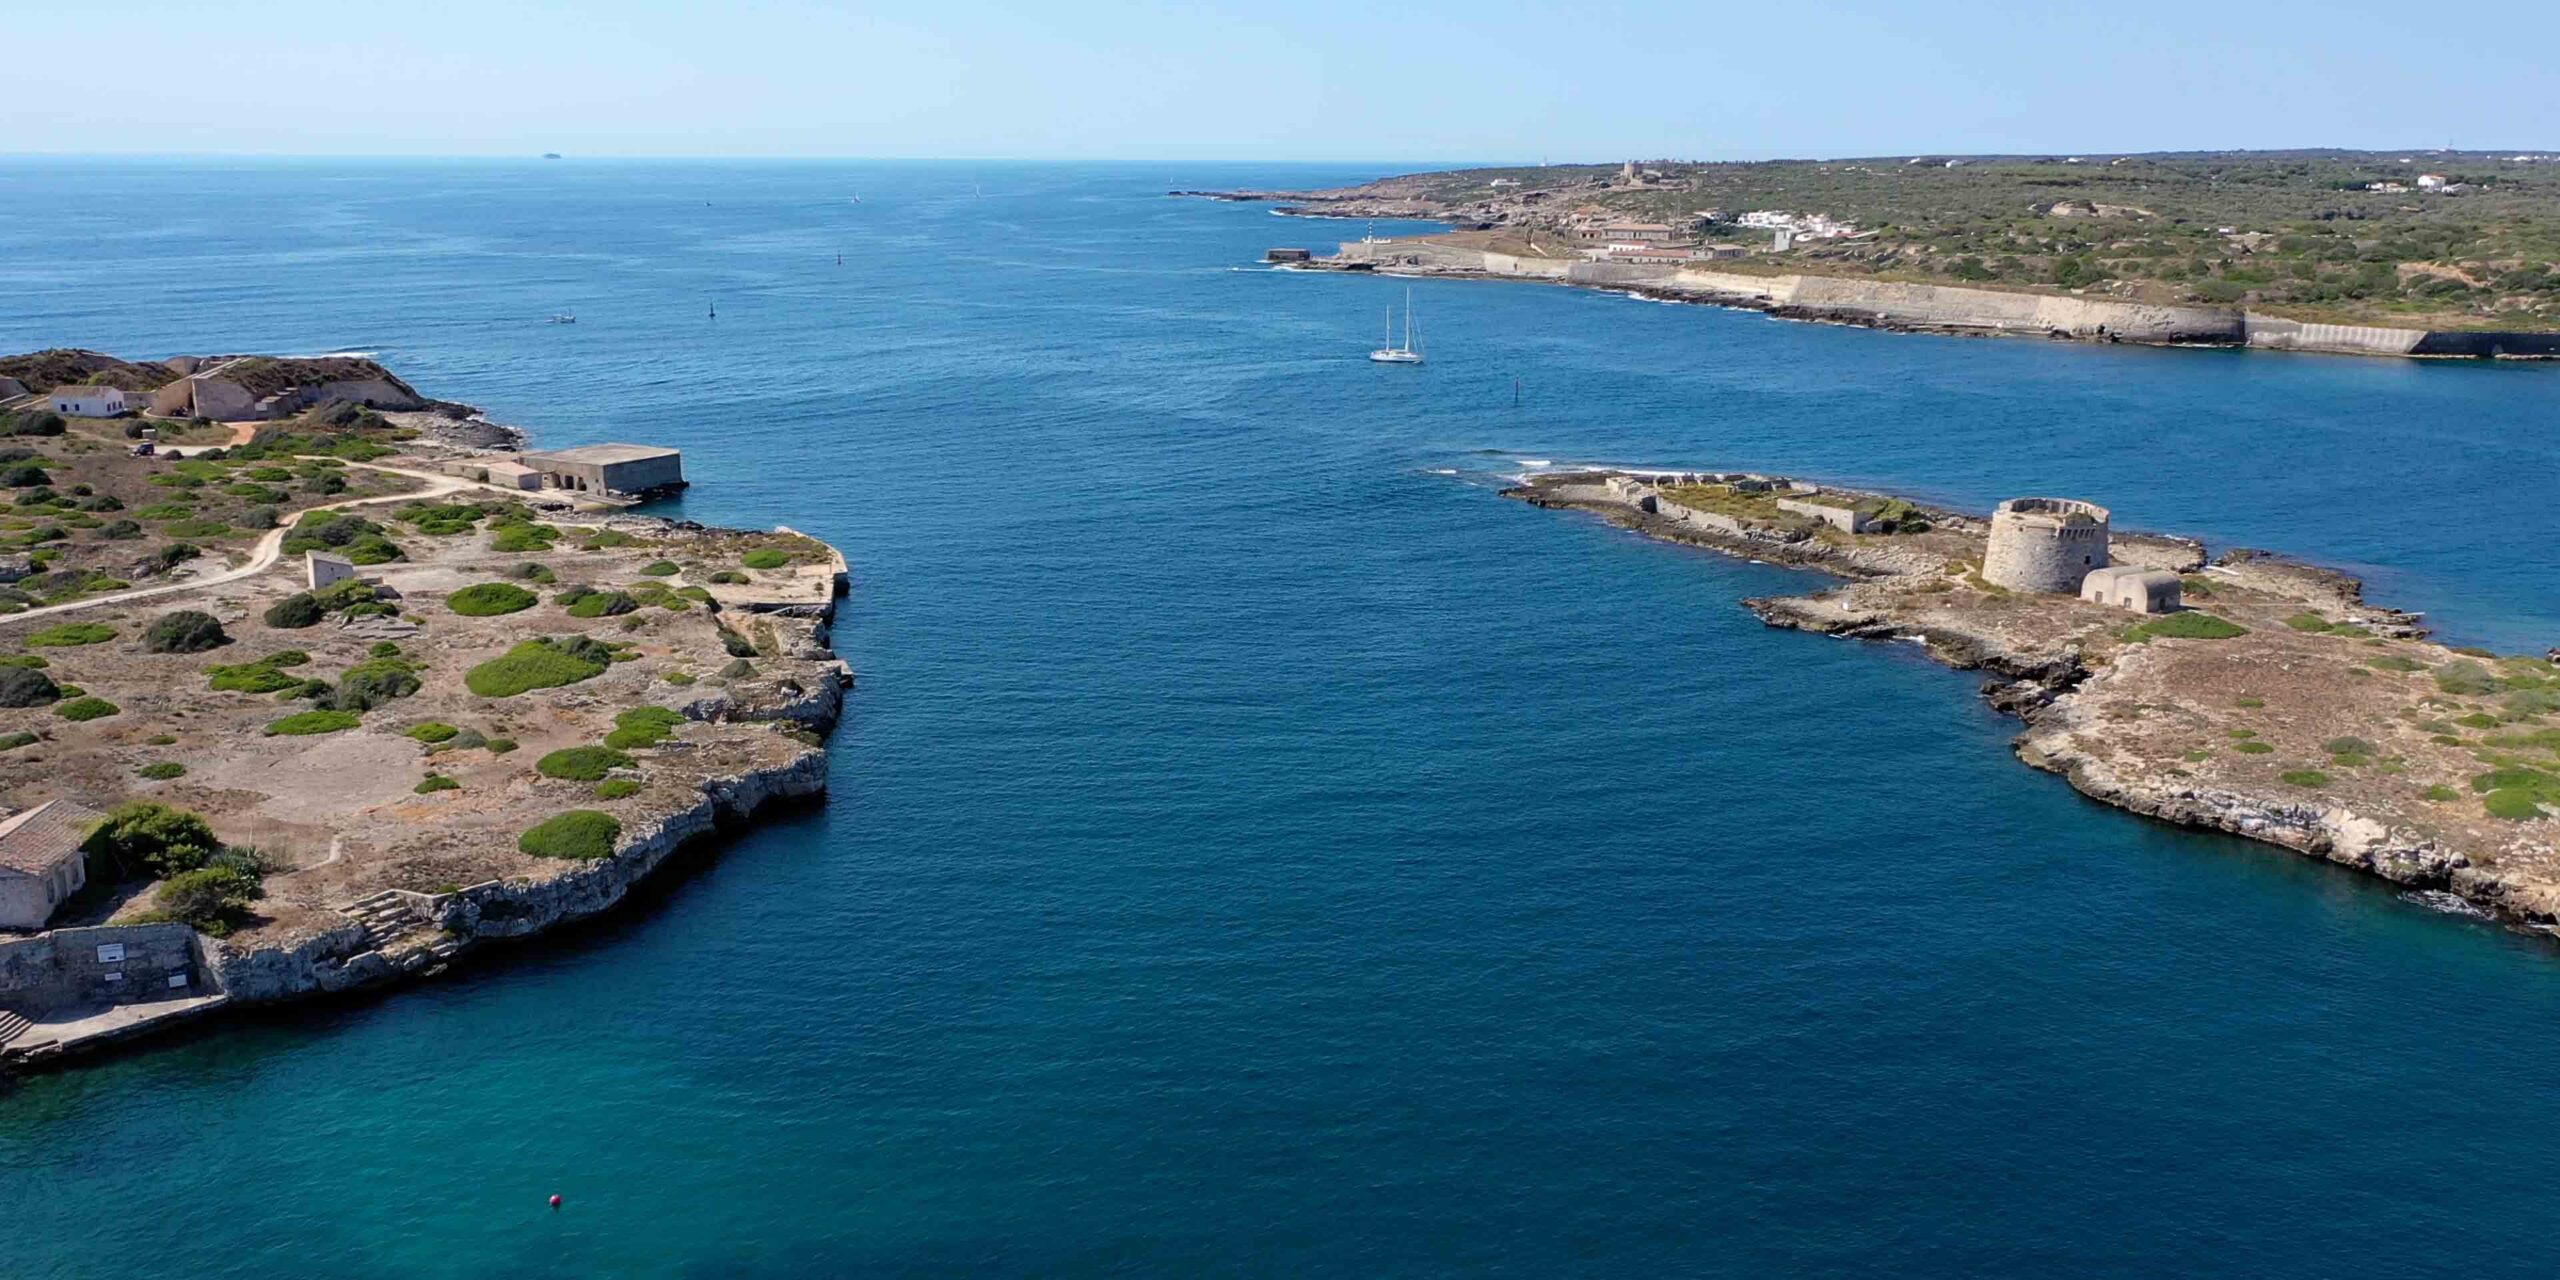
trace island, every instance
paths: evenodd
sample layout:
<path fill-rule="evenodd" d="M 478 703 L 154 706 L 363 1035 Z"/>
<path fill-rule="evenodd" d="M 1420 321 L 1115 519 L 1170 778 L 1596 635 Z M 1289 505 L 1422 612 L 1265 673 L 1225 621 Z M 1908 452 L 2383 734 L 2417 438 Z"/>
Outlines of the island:
<path fill-rule="evenodd" d="M 187 357 L 140 363 L 83 351 L 0 358 L 0 555 L 0 1071 L 37 1066 L 221 1012 L 440 973 L 460 956 L 608 910 L 689 842 L 827 784 L 826 734 L 853 680 L 830 635 L 848 569 L 834 548 L 786 528 L 751 532 L 635 515 L 628 508 L 683 481 L 676 451 L 626 444 L 524 453 L 522 434 L 417 392 L 366 358 Z"/>
<path fill-rule="evenodd" d="M 1990 673 L 1983 690 L 1994 706 L 2024 719 L 2017 755 L 2101 802 L 2182 825 L 2225 831 L 2350 866 L 2402 886 L 2426 904 L 2560 937 L 2560 662 L 2433 643 L 2416 616 L 2367 603 L 2355 578 L 2260 550 L 2234 549 L 2215 556 L 2193 539 L 2117 532 L 2111 510 L 2082 498 L 2021 496 L 1984 517 L 1884 495 L 1753 473 L 1613 470 L 1531 474 L 1505 494 L 1545 508 L 1584 511 L 1652 538 L 1848 578 L 1831 591 L 1745 601 L 1769 625 L 1843 637 L 1916 642 L 1946 665 Z"/>
<path fill-rule="evenodd" d="M 1433 234 L 1364 235 L 1329 254 L 1276 249 L 1269 260 L 1294 267 L 1547 281 L 1765 311 L 1781 317 L 1940 333 L 2388 355 L 2536 359 L 2560 357 L 2560 154 L 2322 151 L 1912 157 L 1737 163 L 1662 161 L 1453 170 L 1315 191 L 1184 191 L 1171 194 L 1271 204 L 1281 214 L 1338 219 L 1441 221 L 1451 229 Z"/>

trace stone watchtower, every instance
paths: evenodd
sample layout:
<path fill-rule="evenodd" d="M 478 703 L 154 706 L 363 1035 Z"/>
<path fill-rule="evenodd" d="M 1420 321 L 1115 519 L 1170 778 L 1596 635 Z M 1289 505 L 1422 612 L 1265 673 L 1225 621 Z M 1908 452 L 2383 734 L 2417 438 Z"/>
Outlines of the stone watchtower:
<path fill-rule="evenodd" d="M 2078 500 L 2032 497 L 2003 501 L 1993 513 L 1982 576 L 1986 581 L 2012 590 L 2077 594 L 2086 575 L 2109 564 L 2110 519 L 2108 509 Z"/>

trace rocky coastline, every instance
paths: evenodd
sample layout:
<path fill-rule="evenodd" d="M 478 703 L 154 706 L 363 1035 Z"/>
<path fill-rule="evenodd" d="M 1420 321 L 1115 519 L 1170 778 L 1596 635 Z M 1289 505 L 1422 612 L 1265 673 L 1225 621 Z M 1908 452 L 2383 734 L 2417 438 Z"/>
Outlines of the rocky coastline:
<path fill-rule="evenodd" d="M 1913 507 L 1936 531 L 1921 538 L 1812 536 L 1800 529 L 1715 529 L 1646 509 L 1638 486 L 1587 473 L 1532 476 L 1503 494 L 1545 508 L 1583 511 L 1650 538 L 1826 573 L 1849 585 L 1810 595 L 1754 598 L 1741 602 L 1767 625 L 1834 637 L 1916 642 L 1943 665 L 1986 673 L 1982 696 L 2025 726 L 2012 745 L 2024 764 L 2057 775 L 2090 799 L 2161 821 L 2240 836 L 2375 875 L 2435 908 L 2494 919 L 2519 930 L 2560 938 L 2560 820 L 2528 805 L 2520 816 L 2482 817 L 2480 779 L 2544 774 L 2538 691 L 2556 671 L 2545 659 L 2496 657 L 2432 644 L 2416 616 L 2366 603 L 2353 577 L 2267 553 L 2237 549 L 2212 559 L 2191 539 L 2117 537 L 2118 561 L 2181 572 L 2219 617 L 2243 620 L 2226 639 L 2143 634 L 2139 619 L 2074 599 L 1980 590 L 1979 521 L 1961 513 Z M 2473 671 L 2499 673 L 2517 693 L 2454 697 Z M 2285 770 L 2293 754 L 2327 757 Z"/>

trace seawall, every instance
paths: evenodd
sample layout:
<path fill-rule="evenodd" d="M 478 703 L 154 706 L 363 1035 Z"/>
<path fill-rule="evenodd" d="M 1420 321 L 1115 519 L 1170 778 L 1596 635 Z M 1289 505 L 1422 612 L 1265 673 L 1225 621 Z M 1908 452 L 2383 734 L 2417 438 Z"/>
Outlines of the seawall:
<path fill-rule="evenodd" d="M 2256 314 L 2240 308 L 2170 304 L 1796 273 L 1755 274 L 1695 265 L 1596 262 L 1521 256 L 1423 239 L 1344 242 L 1335 256 L 1312 267 L 1525 280 L 1631 291 L 1651 297 L 1752 309 L 1787 318 L 1924 332 L 2413 357 L 2538 359 L 2560 358 L 2560 333 L 2431 330 L 2313 323 Z"/>

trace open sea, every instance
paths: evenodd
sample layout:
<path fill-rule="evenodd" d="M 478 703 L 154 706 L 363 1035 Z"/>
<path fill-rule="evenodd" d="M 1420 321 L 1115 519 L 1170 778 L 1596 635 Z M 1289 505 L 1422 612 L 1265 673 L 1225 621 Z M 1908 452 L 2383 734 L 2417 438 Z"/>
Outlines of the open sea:
<path fill-rule="evenodd" d="M 0 350 L 371 352 L 428 394 L 469 401 L 553 444 L 625 439 L 682 446 L 694 488 L 667 513 L 824 536 L 854 567 L 837 643 L 862 675 L 833 749 L 833 794 L 721 843 L 614 916 L 412 988 L 252 1017 L 0 1092 L 0 1276 L 919 1276 L 2490 1275 L 2543 1273 L 2560 1197 L 2560 947 L 2405 902 L 2390 887 L 2268 847 L 2173 829 L 2095 805 L 2010 757 L 2014 724 L 1917 651 L 1764 629 L 1737 601 L 1821 584 L 1496 498 L 1499 479 L 1541 460 L 1752 468 L 1871 485 L 1978 508 L 2026 492 L 2102 501 L 2120 524 L 2294 553 L 2366 575 L 2376 601 L 2428 611 L 2447 639 L 2536 652 L 2560 640 L 2560 369 L 1899 336 L 1517 283 L 1414 283 L 1427 366 L 1366 362 L 1404 282 L 1260 270 L 1266 246 L 1327 246 L 1364 228 L 1163 196 L 1169 187 L 1318 185 L 1375 175 L 1334 167 L 558 162 L 0 161 Z"/>

